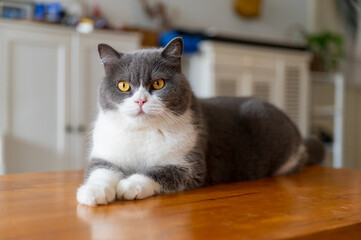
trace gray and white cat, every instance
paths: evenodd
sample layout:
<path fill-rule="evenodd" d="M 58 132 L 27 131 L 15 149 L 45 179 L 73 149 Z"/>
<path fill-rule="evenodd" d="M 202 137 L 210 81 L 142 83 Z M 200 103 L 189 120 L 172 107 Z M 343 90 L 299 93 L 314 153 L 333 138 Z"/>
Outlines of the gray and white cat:
<path fill-rule="evenodd" d="M 93 132 L 91 158 L 85 172 L 85 183 L 78 189 L 77 198 L 79 203 L 92 206 L 109 203 L 117 199 L 124 200 L 143 199 L 157 194 L 174 192 L 198 188 L 208 185 L 237 181 L 250 180 L 297 172 L 307 163 L 321 162 L 323 156 L 323 148 L 321 143 L 313 139 L 304 142 L 295 126 L 286 115 L 272 105 L 255 98 L 216 98 L 200 100 L 195 97 L 187 80 L 181 72 L 181 59 L 183 48 L 182 38 L 175 38 L 163 49 L 149 49 L 125 53 L 119 53 L 106 44 L 100 44 L 98 48 L 106 75 L 100 86 L 99 93 L 100 111 Z"/>

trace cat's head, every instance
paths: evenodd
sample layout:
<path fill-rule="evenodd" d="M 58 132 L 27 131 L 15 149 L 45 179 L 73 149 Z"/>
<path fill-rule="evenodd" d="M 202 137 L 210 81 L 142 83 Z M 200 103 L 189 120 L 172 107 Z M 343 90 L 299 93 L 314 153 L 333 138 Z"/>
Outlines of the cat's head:
<path fill-rule="evenodd" d="M 111 47 L 105 44 L 100 44 L 98 47 L 100 57 L 104 66 L 106 76 L 100 85 L 99 94 L 100 105 L 103 111 L 115 111 L 122 116 L 137 119 L 142 119 L 159 118 L 166 114 L 181 115 L 187 110 L 191 97 L 191 92 L 189 84 L 187 80 L 181 72 L 181 60 L 183 48 L 183 42 L 181 38 L 174 38 L 164 49 L 147 49 L 126 53 L 122 53 L 118 52 Z"/>

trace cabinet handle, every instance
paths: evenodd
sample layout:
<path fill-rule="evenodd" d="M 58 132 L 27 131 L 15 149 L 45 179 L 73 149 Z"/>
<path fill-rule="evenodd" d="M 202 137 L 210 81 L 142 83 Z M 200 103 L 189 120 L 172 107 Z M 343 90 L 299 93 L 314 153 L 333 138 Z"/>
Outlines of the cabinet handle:
<path fill-rule="evenodd" d="M 70 125 L 66 125 L 65 130 L 66 133 L 72 133 L 73 131 L 73 127 Z"/>
<path fill-rule="evenodd" d="M 66 125 L 65 129 L 66 133 L 72 133 L 74 132 L 83 133 L 87 131 L 87 129 L 84 125 L 80 125 L 76 128 L 70 125 Z"/>
<path fill-rule="evenodd" d="M 77 129 L 78 132 L 81 133 L 87 132 L 85 131 L 87 130 L 86 126 L 83 125 L 79 125 Z"/>

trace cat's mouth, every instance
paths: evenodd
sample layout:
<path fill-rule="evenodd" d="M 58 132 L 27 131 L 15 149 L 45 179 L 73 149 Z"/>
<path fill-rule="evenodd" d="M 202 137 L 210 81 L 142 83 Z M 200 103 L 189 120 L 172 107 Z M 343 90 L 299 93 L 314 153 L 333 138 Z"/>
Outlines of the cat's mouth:
<path fill-rule="evenodd" d="M 154 112 L 144 109 L 140 109 L 135 115 L 132 116 L 135 118 L 137 118 L 141 120 L 144 120 L 153 118 L 157 116 Z"/>
<path fill-rule="evenodd" d="M 151 115 L 152 114 L 150 114 L 143 110 L 145 109 L 141 108 L 140 108 L 137 114 L 135 114 L 135 117 L 147 117 Z"/>
<path fill-rule="evenodd" d="M 140 109 L 138 113 L 135 115 L 138 116 L 147 115 L 144 111 L 143 109 Z"/>
<path fill-rule="evenodd" d="M 142 119 L 145 118 L 149 118 L 158 117 L 163 111 L 162 107 L 158 106 L 151 105 L 147 106 L 141 106 L 143 107 L 136 106 L 138 107 L 133 106 L 130 108 L 125 108 L 125 109 L 120 106 L 119 109 L 122 113 L 123 114 L 127 115 L 130 117 Z"/>

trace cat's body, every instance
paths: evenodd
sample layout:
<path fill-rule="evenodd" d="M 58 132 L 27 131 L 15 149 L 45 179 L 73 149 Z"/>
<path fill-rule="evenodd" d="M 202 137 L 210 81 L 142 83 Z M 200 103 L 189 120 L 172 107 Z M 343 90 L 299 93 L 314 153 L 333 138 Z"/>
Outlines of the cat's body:
<path fill-rule="evenodd" d="M 205 117 L 207 125 L 208 141 L 206 150 L 207 168 L 207 182 L 211 184 L 216 184 L 224 182 L 250 180 L 288 173 L 294 172 L 300 169 L 306 161 L 307 155 L 303 142 L 296 128 L 286 115 L 272 105 L 258 99 L 252 98 L 214 98 L 201 101 L 202 111 Z M 283 168 L 281 167 L 292 160 L 295 155 L 297 160 Z"/>
<path fill-rule="evenodd" d="M 146 198 L 155 194 L 172 192 L 192 189 L 208 185 L 234 181 L 249 180 L 299 171 L 311 156 L 293 123 L 283 113 L 273 106 L 256 98 L 218 98 L 199 100 L 194 96 L 187 81 L 181 72 L 180 65 L 180 58 L 182 50 L 182 39 L 175 39 L 163 50 L 145 50 L 128 54 L 119 54 L 108 46 L 100 46 L 99 51 L 105 67 L 106 77 L 100 88 L 100 104 L 101 108 L 93 133 L 93 145 L 91 153 L 91 160 L 85 171 L 85 184 L 79 188 L 77 198 L 80 203 L 88 205 L 107 204 L 116 198 L 129 200 Z M 130 87 L 123 92 L 116 88 L 120 80 L 126 80 Z M 322 158 L 322 149 L 317 141 L 312 142 L 321 153 L 317 158 Z M 157 79 L 165 84 L 159 90 L 154 84 Z"/>

